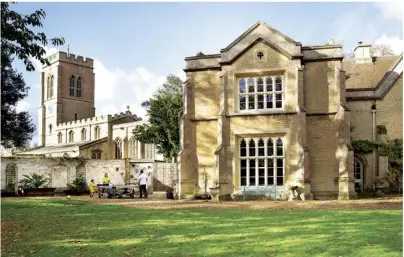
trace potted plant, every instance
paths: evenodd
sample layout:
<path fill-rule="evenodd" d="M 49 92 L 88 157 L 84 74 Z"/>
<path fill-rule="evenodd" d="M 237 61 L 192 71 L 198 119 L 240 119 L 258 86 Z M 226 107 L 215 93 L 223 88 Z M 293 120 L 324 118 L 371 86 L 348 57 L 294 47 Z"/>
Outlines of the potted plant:
<path fill-rule="evenodd" d="M 219 197 L 220 189 L 219 181 L 215 179 L 213 182 L 213 186 L 211 187 L 210 188 L 210 193 L 212 196 L 212 200 L 215 201 L 219 201 Z"/>
<path fill-rule="evenodd" d="M 89 193 L 88 190 L 87 182 L 83 176 L 81 176 L 77 178 L 70 183 L 67 184 L 68 189 L 63 191 L 65 192 L 64 193 L 68 195 L 80 195 Z"/>
<path fill-rule="evenodd" d="M 50 179 L 48 173 L 47 175 L 43 174 L 32 173 L 28 175 L 22 175 L 25 177 L 19 181 L 20 184 L 24 192 L 24 195 L 31 196 L 29 195 L 33 196 L 52 195 L 53 197 L 56 188 L 50 188 Z"/>

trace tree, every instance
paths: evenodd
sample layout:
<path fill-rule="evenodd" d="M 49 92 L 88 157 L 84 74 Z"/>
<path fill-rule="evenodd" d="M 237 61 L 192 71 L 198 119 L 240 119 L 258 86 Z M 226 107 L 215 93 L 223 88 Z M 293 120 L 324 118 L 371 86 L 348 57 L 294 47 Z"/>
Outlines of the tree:
<path fill-rule="evenodd" d="M 133 132 L 135 139 L 147 144 L 155 144 L 158 152 L 163 155 L 166 159 L 171 159 L 177 156 L 179 149 L 180 133 L 179 122 L 183 112 L 182 89 L 182 82 L 180 78 L 170 74 L 167 78 L 167 82 L 162 85 L 150 99 L 142 103 L 142 106 L 146 109 L 149 120 L 149 124 L 146 124 L 136 127 Z"/>
<path fill-rule="evenodd" d="M 371 47 L 371 56 L 393 56 L 394 54 L 394 52 L 391 46 L 389 45 L 383 44 L 379 44 Z"/>
<path fill-rule="evenodd" d="M 10 54 L 15 56 L 24 62 L 27 71 L 35 71 L 35 67 L 30 59 L 34 58 L 38 60 L 43 64 L 48 64 L 48 60 L 43 57 L 46 53 L 44 48 L 48 43 L 48 37 L 42 32 L 34 33 L 30 28 L 39 27 L 43 27 L 42 20 L 47 16 L 43 9 L 38 10 L 31 14 L 27 15 L 22 15 L 9 9 L 9 2 L 1 2 L 1 52 L 5 51 Z M 51 38 L 50 40 L 53 46 L 63 45 L 65 41 L 63 37 L 61 38 Z"/>
<path fill-rule="evenodd" d="M 392 56 L 395 54 L 391 46 L 390 45 L 382 44 L 376 44 L 378 45 L 373 45 L 370 50 L 370 53 L 372 57 L 388 56 Z M 344 57 L 345 59 L 350 60 L 354 59 L 354 55 L 355 56 L 353 51 L 350 52 L 346 53 L 345 52 Z"/>
<path fill-rule="evenodd" d="M 48 43 L 48 39 L 44 32 L 39 32 L 35 33 L 31 30 L 36 27 L 42 27 L 42 20 L 46 17 L 45 12 L 41 9 L 29 15 L 22 15 L 14 11 L 9 9 L 9 2 L 2 2 L 1 5 L 1 101 L 1 143 L 4 147 L 9 148 L 14 147 L 18 148 L 25 147 L 31 138 L 34 130 L 34 126 L 28 112 L 17 112 L 16 107 L 17 103 L 28 95 L 29 88 L 25 83 L 21 73 L 17 73 L 17 70 L 13 69 L 12 64 L 15 56 L 24 62 L 27 71 L 34 71 L 35 69 L 32 62 L 32 58 L 39 60 L 43 64 L 48 64 L 48 60 L 43 57 L 46 52 L 44 48 Z M 50 40 L 53 46 L 64 45 L 64 38 L 51 38 Z"/>
<path fill-rule="evenodd" d="M 34 130 L 34 126 L 28 112 L 17 112 L 16 107 L 18 102 L 28 95 L 29 88 L 26 84 L 21 73 L 17 73 L 17 71 L 12 68 L 12 60 L 9 54 L 2 52 L 1 57 L 2 61 L 1 66 L 1 134 L 2 132 L 1 143 L 5 148 L 18 147 L 25 147 L 27 143 L 31 140 Z"/>

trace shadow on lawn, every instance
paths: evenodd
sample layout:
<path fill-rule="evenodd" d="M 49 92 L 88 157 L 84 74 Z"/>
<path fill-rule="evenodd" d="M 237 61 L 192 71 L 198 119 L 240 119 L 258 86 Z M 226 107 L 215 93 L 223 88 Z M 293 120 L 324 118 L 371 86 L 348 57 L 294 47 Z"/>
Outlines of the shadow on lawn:
<path fill-rule="evenodd" d="M 78 254 L 85 256 L 159 256 L 217 256 L 376 256 L 402 256 L 402 211 L 226 211 L 162 211 L 127 208 L 116 205 L 92 205 L 85 202 L 64 200 L 47 200 L 13 201 L 3 201 L 2 216 L 6 223 L 12 221 L 19 224 L 15 229 L 24 229 L 27 221 L 32 221 L 29 228 L 24 231 L 16 242 L 8 242 L 4 249 L 4 253 L 16 252 L 25 254 L 32 247 L 36 248 L 35 256 L 70 256 Z"/>

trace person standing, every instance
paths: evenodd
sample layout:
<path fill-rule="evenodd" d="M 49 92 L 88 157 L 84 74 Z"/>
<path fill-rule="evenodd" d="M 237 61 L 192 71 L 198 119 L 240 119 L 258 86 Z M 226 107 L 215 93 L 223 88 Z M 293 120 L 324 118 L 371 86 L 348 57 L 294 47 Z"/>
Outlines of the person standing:
<path fill-rule="evenodd" d="M 95 179 L 91 179 L 91 181 L 89 185 L 90 194 L 90 198 L 92 198 L 94 195 L 96 186 L 94 180 Z"/>
<path fill-rule="evenodd" d="M 140 198 L 148 198 L 147 185 L 148 178 L 146 174 L 143 173 L 143 170 L 140 171 L 140 176 L 138 178 L 139 184 Z"/>

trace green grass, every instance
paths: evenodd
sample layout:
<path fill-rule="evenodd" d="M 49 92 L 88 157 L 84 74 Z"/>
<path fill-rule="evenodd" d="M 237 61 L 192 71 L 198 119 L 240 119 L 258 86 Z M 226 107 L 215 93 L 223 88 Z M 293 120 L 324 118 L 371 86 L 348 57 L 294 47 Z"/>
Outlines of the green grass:
<path fill-rule="evenodd" d="M 87 202 L 59 199 L 45 199 L 41 200 L 26 199 L 22 200 L 2 200 L 2 241 L 1 250 L 2 256 L 166 256 L 308 256 L 345 256 L 387 257 L 402 256 L 402 210 L 348 211 L 223 211 L 179 211 L 143 210 L 132 208 L 125 208 L 118 205 L 94 205 Z"/>

